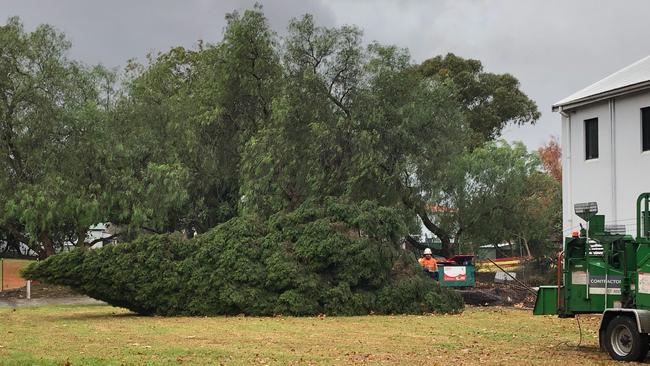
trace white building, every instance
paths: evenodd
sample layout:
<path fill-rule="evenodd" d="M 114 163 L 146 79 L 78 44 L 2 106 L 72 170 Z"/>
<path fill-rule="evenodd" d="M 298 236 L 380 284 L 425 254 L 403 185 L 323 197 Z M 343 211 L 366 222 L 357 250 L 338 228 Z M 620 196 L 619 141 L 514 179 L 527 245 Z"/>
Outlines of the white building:
<path fill-rule="evenodd" d="M 574 203 L 594 201 L 598 203 L 599 213 L 606 215 L 606 224 L 625 225 L 628 234 L 636 235 L 635 207 L 637 197 L 640 193 L 650 191 L 650 60 L 649 56 L 575 93 L 553 105 L 553 111 L 560 112 L 562 119 L 563 215 L 564 237 L 577 229 L 582 220 L 574 214 Z"/>

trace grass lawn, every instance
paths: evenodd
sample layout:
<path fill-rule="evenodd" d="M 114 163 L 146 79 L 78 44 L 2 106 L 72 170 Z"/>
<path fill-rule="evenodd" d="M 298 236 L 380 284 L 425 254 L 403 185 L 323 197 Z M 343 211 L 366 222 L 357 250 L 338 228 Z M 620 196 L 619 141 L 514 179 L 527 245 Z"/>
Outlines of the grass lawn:
<path fill-rule="evenodd" d="M 294 318 L 290 317 L 259 318 L 251 317 L 170 318 L 137 316 L 125 310 L 102 305 L 96 306 L 49 306 L 34 308 L 0 309 L 0 365 L 261 365 L 400 364 L 404 365 L 525 364 L 614 364 L 597 346 L 598 317 L 580 317 L 583 333 L 583 347 L 576 348 L 579 336 L 575 320 L 546 316 L 534 317 L 530 311 L 507 308 L 469 308 L 459 315 L 411 316 L 319 317 Z"/>

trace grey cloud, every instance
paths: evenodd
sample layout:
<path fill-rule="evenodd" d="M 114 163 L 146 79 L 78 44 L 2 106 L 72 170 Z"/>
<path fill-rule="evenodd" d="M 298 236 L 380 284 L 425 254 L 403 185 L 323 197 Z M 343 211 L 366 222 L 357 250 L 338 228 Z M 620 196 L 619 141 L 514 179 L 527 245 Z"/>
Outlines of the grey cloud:
<path fill-rule="evenodd" d="M 367 37 L 409 48 L 415 59 L 419 61 L 438 54 L 453 52 L 461 56 L 480 59 L 488 71 L 511 73 L 519 79 L 525 92 L 536 101 L 543 114 L 536 126 L 509 127 L 503 135 L 510 140 L 523 140 L 529 147 L 534 148 L 547 141 L 550 135 L 560 135 L 559 117 L 550 111 L 551 104 L 617 70 L 650 54 L 650 39 L 646 35 L 646 21 L 650 8 L 650 1 L 611 2 L 580 0 L 546 0 L 542 1 L 508 0 L 380 1 L 363 0 L 353 1 L 338 0 L 330 2 L 340 23 L 354 23 L 364 28 Z"/>
<path fill-rule="evenodd" d="M 150 51 L 164 51 L 175 46 L 194 46 L 198 40 L 213 42 L 220 39 L 225 25 L 224 15 L 229 12 L 249 8 L 256 4 L 253 0 L 195 1 L 151 0 L 123 0 L 101 1 L 68 0 L 48 1 L 26 0 L 4 0 L 0 9 L 0 22 L 12 15 L 20 15 L 28 29 L 42 23 L 48 23 L 65 32 L 73 43 L 71 55 L 88 63 L 102 63 L 109 66 L 123 65 L 130 58 L 142 58 Z M 333 14 L 318 1 L 278 0 L 274 1 L 260 1 L 272 27 L 282 35 L 290 18 L 299 16 L 307 12 L 316 14 L 318 21 L 324 24 L 333 24 Z"/>
<path fill-rule="evenodd" d="M 549 135 L 559 135 L 559 117 L 549 111 L 551 104 L 650 53 L 650 38 L 646 37 L 645 26 L 650 9 L 650 2 L 639 0 L 616 2 L 580 0 L 439 0 L 435 1 L 353 0 L 269 0 L 261 2 L 271 25 L 279 34 L 283 33 L 290 18 L 312 12 L 320 24 L 328 25 L 355 24 L 364 30 L 366 39 L 407 47 L 417 61 L 448 52 L 481 60 L 488 71 L 508 72 L 518 77 L 525 92 L 538 103 L 543 116 L 536 126 L 509 127 L 503 135 L 510 140 L 522 140 L 533 149 L 549 139 Z M 41 23 L 49 23 L 66 32 L 73 42 L 72 56 L 88 63 L 103 63 L 109 66 L 123 65 L 127 59 L 134 57 L 142 58 L 149 50 L 165 50 L 176 45 L 191 46 L 198 40 L 215 41 L 221 38 L 225 12 L 252 6 L 253 0 L 138 1 L 28 0 L 3 0 L 0 6 L 0 21 L 11 15 L 19 15 L 29 28 Z"/>

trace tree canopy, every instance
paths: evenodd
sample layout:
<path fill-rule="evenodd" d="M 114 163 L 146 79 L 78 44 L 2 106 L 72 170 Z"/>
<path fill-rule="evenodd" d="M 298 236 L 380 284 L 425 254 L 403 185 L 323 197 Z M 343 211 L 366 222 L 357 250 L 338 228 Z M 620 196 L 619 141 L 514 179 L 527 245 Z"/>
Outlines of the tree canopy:
<path fill-rule="evenodd" d="M 561 212 L 560 184 L 551 176 L 542 170 L 542 164 L 538 154 L 529 152 L 522 143 L 509 144 L 504 141 L 488 143 L 464 155 L 451 173 L 449 184 L 441 203 L 454 209 L 435 214 L 443 230 L 453 233 L 454 244 L 468 252 L 476 251 L 476 244 L 497 244 L 511 242 L 517 242 L 525 248 L 527 256 L 532 254 L 529 243 L 546 244 L 553 234 Z"/>
<path fill-rule="evenodd" d="M 141 314 L 172 315 L 196 315 L 239 314 L 262 315 L 346 315 L 422 313 L 438 312 L 453 313 L 463 309 L 463 301 L 459 294 L 434 282 L 422 273 L 413 257 L 398 247 L 396 239 L 404 235 L 406 227 L 393 210 L 368 201 L 355 205 L 332 200 L 317 204 L 306 203 L 289 213 L 277 213 L 267 220 L 248 215 L 237 217 L 193 239 L 185 239 L 179 235 L 153 235 L 141 237 L 132 242 L 113 245 L 95 250 L 78 250 L 53 256 L 30 266 L 24 274 L 29 278 L 67 286 L 113 305 L 130 309 Z"/>
<path fill-rule="evenodd" d="M 539 154 L 545 171 L 547 171 L 553 178 L 559 182 L 563 181 L 562 180 L 561 152 L 561 148 L 559 143 L 555 137 L 552 137 L 548 142 L 538 149 Z"/>
<path fill-rule="evenodd" d="M 472 140 L 476 146 L 500 136 L 502 130 L 509 123 L 520 125 L 528 123 L 534 123 L 540 116 L 536 103 L 520 90 L 519 82 L 515 77 L 509 74 L 496 74 L 484 71 L 482 63 L 478 60 L 470 59 L 464 59 L 452 53 L 442 56 L 437 56 L 427 60 L 420 64 L 417 69 L 419 73 L 427 77 L 440 80 L 451 80 L 456 87 L 457 92 L 456 97 L 462 106 L 464 114 L 473 132 Z"/>
<path fill-rule="evenodd" d="M 98 153 L 104 146 L 103 137 L 106 133 L 98 81 L 108 73 L 101 68 L 89 68 L 66 58 L 70 44 L 63 35 L 49 26 L 43 25 L 30 33 L 25 32 L 18 18 L 10 18 L 6 25 L 0 27 L 0 172 L 0 189 L 2 200 L 0 204 L 0 227 L 11 240 L 17 240 L 28 246 L 43 257 L 53 254 L 65 241 L 78 242 L 84 240 L 89 226 L 105 218 L 101 209 L 103 192 L 102 163 Z"/>
<path fill-rule="evenodd" d="M 0 229 L 6 237 L 25 243 L 45 258 L 67 243 L 87 247 L 86 229 L 95 223 L 111 222 L 119 228 L 116 234 L 123 242 L 150 233 L 203 233 L 234 218 L 253 215 L 264 221 L 281 212 L 289 213 L 306 204 L 317 205 L 332 199 L 353 206 L 367 201 L 393 210 L 412 234 L 419 231 L 421 222 L 443 241 L 443 254 L 450 255 L 454 239 L 488 240 L 472 231 L 476 220 L 469 212 L 493 212 L 506 202 L 510 203 L 547 192 L 546 175 L 539 171 L 539 163 L 519 145 L 507 146 L 493 143 L 507 124 L 534 123 L 539 116 L 536 105 L 522 91 L 513 75 L 486 73 L 479 61 L 446 54 L 415 64 L 406 49 L 375 43 L 364 45 L 361 30 L 353 26 L 329 28 L 318 26 L 310 14 L 290 21 L 285 38 L 272 32 L 260 6 L 227 15 L 223 39 L 213 45 L 201 42 L 193 49 L 178 47 L 148 57 L 145 63 L 130 61 L 122 72 L 86 66 L 66 58 L 70 44 L 61 33 L 46 25 L 28 34 L 14 17 L 0 29 L 0 134 L 0 168 L 4 173 L 0 179 L 1 204 Z M 432 205 L 447 206 L 448 215 L 434 215 L 426 209 Z M 492 233 L 489 240 L 520 235 L 510 229 L 507 233 Z M 490 216 L 492 227 L 505 227 L 495 220 L 507 220 L 506 214 Z M 472 189 L 473 181 L 479 181 L 492 191 Z M 407 234 L 397 240 L 420 244 Z M 521 215 L 534 214 L 533 204 Z M 543 220 L 535 215 L 529 222 Z M 519 188 L 506 193 L 508 186 Z"/>

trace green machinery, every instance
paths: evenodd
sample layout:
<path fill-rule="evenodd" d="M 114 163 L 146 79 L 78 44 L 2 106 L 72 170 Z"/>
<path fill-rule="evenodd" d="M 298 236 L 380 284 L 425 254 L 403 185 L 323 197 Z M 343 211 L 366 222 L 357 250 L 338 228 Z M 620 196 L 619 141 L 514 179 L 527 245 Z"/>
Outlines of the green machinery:
<path fill-rule="evenodd" d="M 575 205 L 576 214 L 586 222 L 586 227 L 566 238 L 564 244 L 564 250 L 558 254 L 557 271 L 557 283 L 553 286 L 543 286 L 539 288 L 534 311 L 534 315 L 556 314 L 562 317 L 574 317 L 578 314 L 603 313 L 599 331 L 600 346 L 615 360 L 634 361 L 645 359 L 650 346 L 650 255 L 650 193 L 644 193 L 639 196 L 636 206 L 636 238 L 626 234 L 625 227 L 613 227 L 605 226 L 605 217 L 597 214 L 597 204 L 593 202 Z"/>
<path fill-rule="evenodd" d="M 438 282 L 442 285 L 448 287 L 458 287 L 456 288 L 473 287 L 475 284 L 475 276 L 474 255 L 458 255 L 447 259 L 438 261 Z"/>

